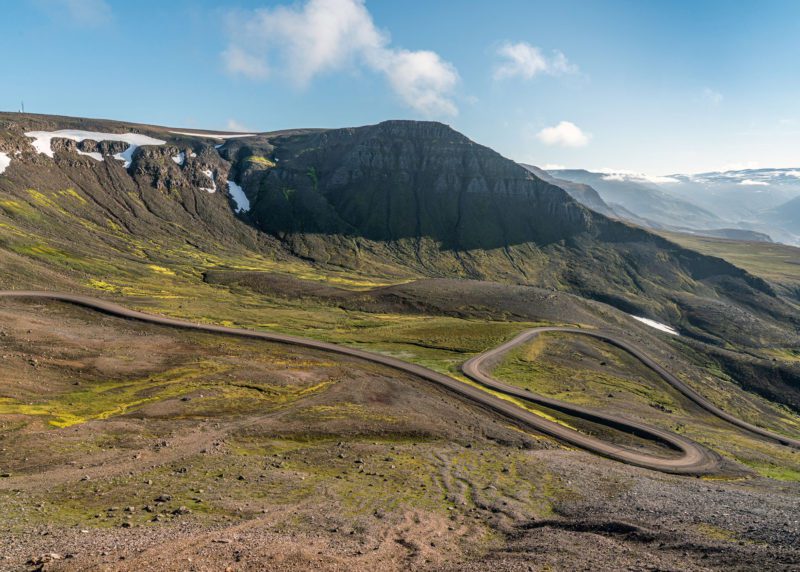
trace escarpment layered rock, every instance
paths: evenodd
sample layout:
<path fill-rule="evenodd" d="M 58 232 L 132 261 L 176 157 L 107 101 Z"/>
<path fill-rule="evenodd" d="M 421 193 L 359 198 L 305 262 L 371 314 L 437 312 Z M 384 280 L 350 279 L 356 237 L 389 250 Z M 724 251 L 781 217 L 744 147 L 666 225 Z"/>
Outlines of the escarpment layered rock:
<path fill-rule="evenodd" d="M 529 242 L 547 244 L 590 230 L 593 222 L 591 214 L 563 193 L 490 149 L 477 144 L 443 124 L 406 121 L 392 121 L 369 127 L 279 136 L 271 139 L 273 168 L 262 171 L 254 183 L 258 190 L 252 209 L 252 221 L 265 231 L 277 234 L 305 233 L 346 234 L 382 241 L 429 237 L 448 249 L 488 249 Z"/>

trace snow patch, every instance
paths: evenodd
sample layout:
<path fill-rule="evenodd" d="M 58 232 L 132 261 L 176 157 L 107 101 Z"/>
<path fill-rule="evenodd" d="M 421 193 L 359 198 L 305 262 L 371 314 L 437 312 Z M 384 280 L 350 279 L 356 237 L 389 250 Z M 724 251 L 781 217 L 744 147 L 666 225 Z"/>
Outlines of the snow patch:
<path fill-rule="evenodd" d="M 196 158 L 197 156 L 197 154 L 195 152 L 191 152 L 189 156 L 192 158 Z"/>
<path fill-rule="evenodd" d="M 676 178 L 669 176 L 655 176 L 628 170 L 602 168 L 596 172 L 604 175 L 602 180 L 622 182 L 629 181 L 647 182 L 657 184 L 667 184 L 680 182 Z"/>
<path fill-rule="evenodd" d="M 230 195 L 236 205 L 235 213 L 249 212 L 250 208 L 250 203 L 241 186 L 237 185 L 234 181 L 227 181 Z"/>
<path fill-rule="evenodd" d="M 741 181 L 738 184 L 742 186 L 769 186 L 769 183 L 764 181 L 760 181 L 752 179 L 745 179 Z"/>
<path fill-rule="evenodd" d="M 187 132 L 181 131 L 169 131 L 170 133 L 180 135 L 209 138 L 226 140 L 231 139 L 249 137 L 257 136 L 252 133 L 230 134 L 208 133 Z"/>
<path fill-rule="evenodd" d="M 0 152 L 0 174 L 2 174 L 10 164 L 11 160 L 10 156 L 8 154 Z"/>
<path fill-rule="evenodd" d="M 201 171 L 211 180 L 212 186 L 210 187 L 201 187 L 201 189 L 209 193 L 215 193 L 217 189 L 215 180 L 213 172 L 209 169 Z"/>
<path fill-rule="evenodd" d="M 85 140 L 100 141 L 115 141 L 128 143 L 129 147 L 124 151 L 113 156 L 113 158 L 124 162 L 124 167 L 129 168 L 133 154 L 138 147 L 146 145 L 164 145 L 165 141 L 153 138 L 142 134 L 128 133 L 123 134 L 77 130 L 62 130 L 53 132 L 43 131 L 35 131 L 24 133 L 28 137 L 34 139 L 31 145 L 41 154 L 54 158 L 54 153 L 52 149 L 52 138 L 62 138 L 72 140 L 79 143 Z M 98 160 L 104 160 L 99 153 L 86 153 L 78 151 L 83 155 L 87 155 Z"/>
<path fill-rule="evenodd" d="M 631 315 L 634 319 L 651 327 L 659 330 L 669 334 L 678 336 L 679 332 L 675 329 L 670 326 L 661 323 L 647 318 L 633 315 Z"/>
<path fill-rule="evenodd" d="M 78 154 L 84 156 L 88 156 L 98 161 L 102 161 L 104 160 L 102 154 L 98 152 L 85 152 L 80 150 L 76 150 Z"/>
<path fill-rule="evenodd" d="M 186 157 L 185 152 L 180 152 L 178 155 L 171 157 L 174 162 L 180 166 L 183 166 L 185 162 Z"/>

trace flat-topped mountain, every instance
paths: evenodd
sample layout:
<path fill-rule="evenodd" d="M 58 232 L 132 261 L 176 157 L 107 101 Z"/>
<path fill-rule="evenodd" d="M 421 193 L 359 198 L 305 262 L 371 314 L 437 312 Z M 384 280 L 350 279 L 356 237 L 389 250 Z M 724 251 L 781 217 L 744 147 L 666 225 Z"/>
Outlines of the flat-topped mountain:
<path fill-rule="evenodd" d="M 229 154 L 241 145 L 249 153 L 269 152 L 275 165 L 247 181 L 249 189 L 257 188 L 250 217 L 261 230 L 276 234 L 309 233 L 354 235 L 381 242 L 426 237 L 436 240 L 445 248 L 457 250 L 490 249 L 528 242 L 547 244 L 592 230 L 593 216 L 559 189 L 545 182 L 490 149 L 477 144 L 443 124 L 408 121 L 390 121 L 373 126 L 269 137 L 270 149 L 256 148 L 249 139 L 229 143 Z"/>

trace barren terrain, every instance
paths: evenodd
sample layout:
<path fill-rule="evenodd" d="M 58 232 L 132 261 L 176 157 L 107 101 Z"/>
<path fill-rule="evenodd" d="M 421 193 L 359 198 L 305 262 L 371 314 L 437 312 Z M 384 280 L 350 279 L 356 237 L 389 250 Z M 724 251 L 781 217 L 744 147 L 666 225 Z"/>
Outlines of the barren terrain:
<path fill-rule="evenodd" d="M 268 343 L 140 324 L 53 302 L 4 300 L 2 345 L 4 386 L 0 493 L 3 515 L 3 566 L 9 569 L 152 569 L 237 570 L 317 568 L 322 569 L 456 569 L 493 567 L 502 570 L 599 568 L 748 569 L 760 561 L 787 571 L 798 564 L 798 485 L 754 476 L 708 480 L 662 475 L 564 448 L 410 376 L 339 356 Z"/>

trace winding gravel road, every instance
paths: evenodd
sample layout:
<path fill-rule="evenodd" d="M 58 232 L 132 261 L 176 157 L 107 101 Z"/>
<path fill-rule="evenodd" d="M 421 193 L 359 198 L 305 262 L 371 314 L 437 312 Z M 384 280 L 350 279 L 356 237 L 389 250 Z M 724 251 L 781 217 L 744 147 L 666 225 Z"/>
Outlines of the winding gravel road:
<path fill-rule="evenodd" d="M 462 365 L 462 370 L 466 376 L 489 388 L 530 402 L 627 432 L 659 441 L 684 453 L 678 461 L 682 464 L 696 458 L 700 463 L 702 449 L 696 443 L 665 430 L 536 394 L 497 380 L 490 375 L 491 368 L 501 360 L 504 354 L 546 332 L 563 332 L 596 338 L 615 346 L 631 354 L 656 373 L 667 383 L 696 404 L 716 416 L 740 428 L 783 445 L 800 449 L 800 441 L 768 431 L 739 419 L 725 412 L 666 370 L 646 354 L 631 344 L 614 336 L 600 332 L 564 327 L 541 327 L 527 330 L 505 343 L 470 359 Z M 629 450 L 618 447 L 582 434 L 559 425 L 560 431 L 548 433 L 568 443 L 629 463 L 648 467 L 654 458 L 645 454 L 646 460 L 631 459 Z"/>
<path fill-rule="evenodd" d="M 0 291 L 0 297 L 45 299 L 73 304 L 115 316 L 155 324 L 257 339 L 337 353 L 390 367 L 430 381 L 481 406 L 505 416 L 521 424 L 577 447 L 629 464 L 669 473 L 694 475 L 714 473 L 720 471 L 720 459 L 716 454 L 685 438 L 665 430 L 540 396 L 495 380 L 483 368 L 496 362 L 504 353 L 545 331 L 563 331 L 593 336 L 615 345 L 635 356 L 687 397 L 710 412 L 740 427 L 785 444 L 800 448 L 800 442 L 774 434 L 737 419 L 720 410 L 630 344 L 608 335 L 569 328 L 536 328 L 524 332 L 505 344 L 472 358 L 462 366 L 466 375 L 490 389 L 634 434 L 659 441 L 675 451 L 674 455 L 662 457 L 620 446 L 586 435 L 560 424 L 548 420 L 510 402 L 469 384 L 421 366 L 388 356 L 326 342 L 282 334 L 198 323 L 131 310 L 111 302 L 75 294 L 41 291 Z"/>
<path fill-rule="evenodd" d="M 630 343 L 614 336 L 600 332 L 564 327 L 542 327 L 527 330 L 508 342 L 471 359 L 462 366 L 464 373 L 474 380 L 507 393 L 518 389 L 491 378 L 482 368 L 483 364 L 494 363 L 504 354 L 519 345 L 528 342 L 543 332 L 563 332 L 587 336 L 598 339 L 622 349 L 632 355 L 656 373 L 671 386 L 693 402 L 714 415 L 740 428 L 783 445 L 800 449 L 800 441 L 787 436 L 774 433 L 739 419 L 719 408 L 668 371 L 646 354 Z M 551 403 L 547 406 L 558 409 L 565 403 L 537 396 L 535 400 L 542 400 L 542 404 Z M 532 394 L 528 393 L 526 398 L 530 400 Z"/>

